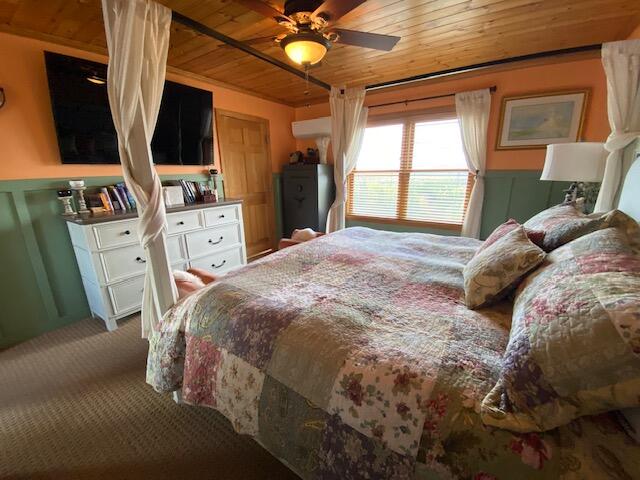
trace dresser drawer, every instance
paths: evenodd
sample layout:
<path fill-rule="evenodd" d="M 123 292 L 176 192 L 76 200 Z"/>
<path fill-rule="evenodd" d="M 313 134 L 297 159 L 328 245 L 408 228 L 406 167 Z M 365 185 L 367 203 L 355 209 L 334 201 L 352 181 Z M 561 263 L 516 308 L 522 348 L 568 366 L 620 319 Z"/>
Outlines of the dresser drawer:
<path fill-rule="evenodd" d="M 237 222 L 239 219 L 238 211 L 239 207 L 237 204 L 232 206 L 224 207 L 219 207 L 214 209 L 204 210 L 205 224 L 208 227 L 216 226 L 228 223 Z"/>
<path fill-rule="evenodd" d="M 100 253 L 101 260 L 103 267 L 105 279 L 108 282 L 114 281 L 144 272 L 146 264 L 146 258 L 144 249 L 139 244 L 118 249 Z M 180 237 L 169 237 L 167 240 L 167 247 L 170 264 L 174 264 L 185 261 L 187 257 Z"/>
<path fill-rule="evenodd" d="M 241 233 L 239 224 L 231 224 L 231 225 L 219 227 L 203 231 L 195 232 L 186 235 L 186 239 L 187 247 L 190 258 L 202 256 L 211 253 L 218 252 L 223 249 L 240 243 Z"/>
<path fill-rule="evenodd" d="M 169 235 L 198 229 L 202 227 L 200 212 L 196 211 L 191 212 L 185 212 L 175 213 L 167 215 L 168 233 Z"/>
<path fill-rule="evenodd" d="M 125 245 L 135 243 L 139 241 L 138 232 L 138 219 L 104 224 L 94 226 L 93 230 L 98 248 L 105 248 Z"/>
<path fill-rule="evenodd" d="M 145 257 L 144 250 L 139 244 L 105 252 L 99 254 L 103 268 L 106 282 L 110 282 L 132 276 L 132 275 L 141 274 L 145 272 L 146 261 Z"/>
<path fill-rule="evenodd" d="M 144 284 L 144 275 L 132 279 L 121 282 L 111 286 L 107 287 L 112 305 L 114 314 L 118 315 L 125 312 L 140 308 L 142 303 Z"/>
<path fill-rule="evenodd" d="M 214 273 L 224 273 L 232 269 L 243 265 L 241 248 L 233 248 L 229 250 L 204 257 L 191 262 L 192 267 L 211 271 Z"/>

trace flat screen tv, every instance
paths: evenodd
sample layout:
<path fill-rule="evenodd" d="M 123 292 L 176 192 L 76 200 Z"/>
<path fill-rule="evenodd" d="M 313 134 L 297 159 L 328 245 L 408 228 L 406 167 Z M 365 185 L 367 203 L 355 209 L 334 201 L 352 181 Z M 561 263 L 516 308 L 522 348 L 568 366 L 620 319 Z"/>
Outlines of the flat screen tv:
<path fill-rule="evenodd" d="M 53 113 L 62 163 L 69 164 L 119 164 L 117 138 L 110 111 L 106 86 L 107 65 L 45 51 L 45 61 Z M 212 163 L 213 147 L 213 131 L 212 126 L 213 100 L 210 92 L 166 80 L 156 128 L 152 142 L 153 162 L 158 165 L 208 165 Z"/>

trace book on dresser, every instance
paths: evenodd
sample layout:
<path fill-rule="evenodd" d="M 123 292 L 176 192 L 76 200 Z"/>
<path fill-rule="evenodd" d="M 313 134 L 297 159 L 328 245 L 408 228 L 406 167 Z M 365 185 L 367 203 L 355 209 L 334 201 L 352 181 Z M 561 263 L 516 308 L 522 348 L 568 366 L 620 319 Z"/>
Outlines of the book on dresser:
<path fill-rule="evenodd" d="M 139 242 L 137 213 L 133 211 L 116 210 L 110 213 L 95 216 L 83 215 L 66 218 L 67 224 L 91 314 L 103 320 L 108 330 L 117 329 L 117 320 L 139 311 L 141 307 L 146 263 L 145 252 Z M 226 200 L 216 203 L 195 204 L 167 209 L 167 248 L 173 270 L 185 270 L 192 267 L 208 270 L 220 275 L 246 264 L 246 251 L 241 202 L 234 200 Z"/>

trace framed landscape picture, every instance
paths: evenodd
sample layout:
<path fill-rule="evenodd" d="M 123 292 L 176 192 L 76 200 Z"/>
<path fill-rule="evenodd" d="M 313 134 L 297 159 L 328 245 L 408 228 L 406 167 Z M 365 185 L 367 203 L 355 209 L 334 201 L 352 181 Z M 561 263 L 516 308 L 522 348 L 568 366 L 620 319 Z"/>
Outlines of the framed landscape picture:
<path fill-rule="evenodd" d="M 502 101 L 499 132 L 496 146 L 496 150 L 509 149 L 520 149 L 545 148 L 548 144 L 574 142 L 578 141 L 581 135 L 583 120 L 589 93 L 588 90 L 569 91 L 537 94 L 509 97 L 504 97 Z"/>

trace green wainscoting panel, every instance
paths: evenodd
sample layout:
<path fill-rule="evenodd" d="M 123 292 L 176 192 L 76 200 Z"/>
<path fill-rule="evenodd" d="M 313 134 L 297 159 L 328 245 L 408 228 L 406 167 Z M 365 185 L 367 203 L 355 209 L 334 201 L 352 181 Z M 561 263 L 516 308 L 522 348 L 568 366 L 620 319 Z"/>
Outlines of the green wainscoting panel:
<path fill-rule="evenodd" d="M 499 225 L 510 218 L 523 222 L 539 212 L 551 206 L 562 202 L 564 195 L 563 191 L 570 185 L 566 182 L 557 182 L 539 181 L 541 171 L 489 171 L 485 177 L 485 196 L 483 206 L 482 220 L 480 237 L 484 239 Z"/>
<path fill-rule="evenodd" d="M 0 181 L 0 278 L 0 348 L 6 347 L 48 331 L 79 320 L 90 315 L 66 224 L 60 214 L 62 209 L 55 191 L 65 187 L 66 179 L 39 179 L 34 180 Z M 109 185 L 122 181 L 122 177 L 91 177 L 84 180 L 88 188 Z M 205 181 L 207 176 L 194 174 L 162 176 L 162 180 L 179 179 Z"/>

